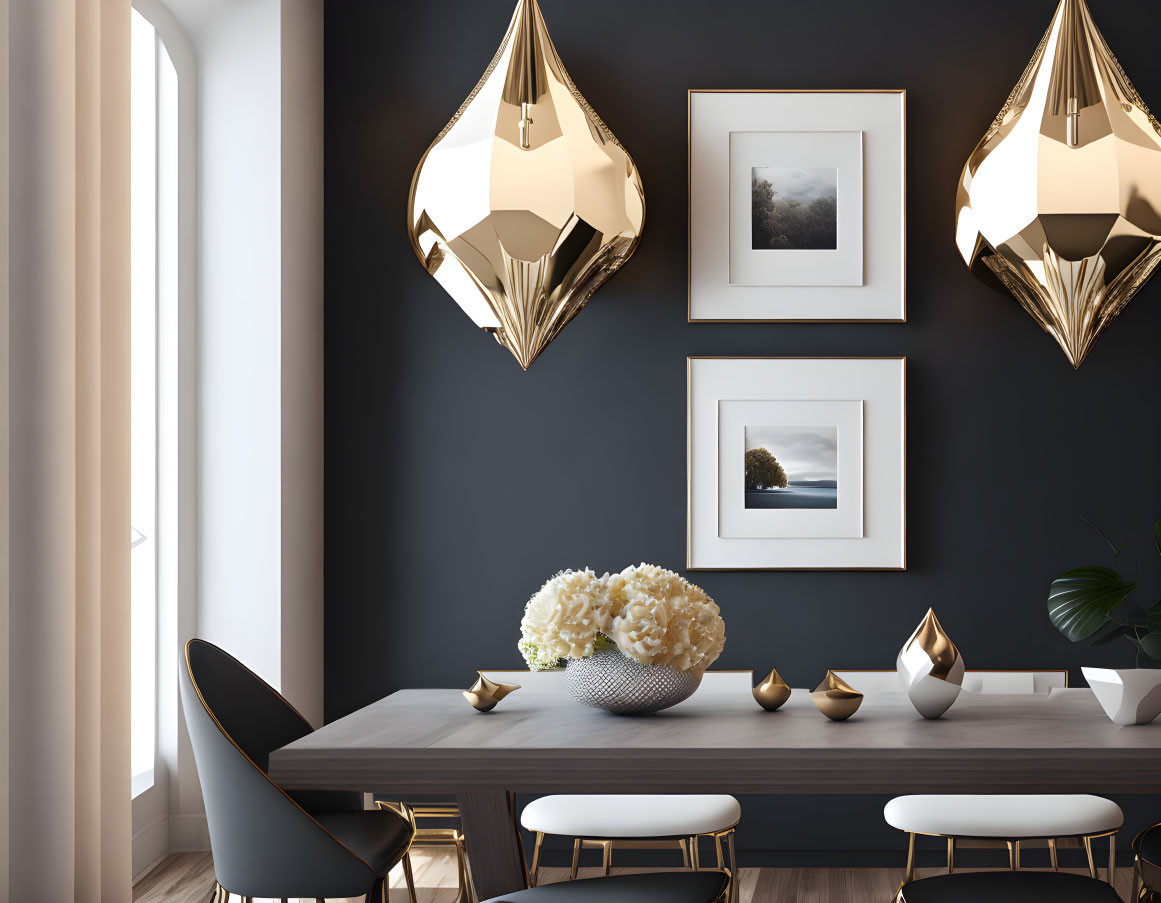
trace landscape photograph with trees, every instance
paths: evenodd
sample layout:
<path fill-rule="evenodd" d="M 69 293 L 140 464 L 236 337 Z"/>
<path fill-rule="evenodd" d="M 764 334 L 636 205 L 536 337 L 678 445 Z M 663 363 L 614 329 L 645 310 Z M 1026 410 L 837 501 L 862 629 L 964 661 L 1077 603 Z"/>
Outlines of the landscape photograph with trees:
<path fill-rule="evenodd" d="M 752 168 L 752 246 L 754 250 L 837 250 L 837 169 L 801 169 L 767 166 Z"/>
<path fill-rule="evenodd" d="M 745 445 L 745 508 L 750 509 L 820 509 L 837 508 L 838 494 L 837 465 L 837 426 L 803 427 L 756 426 L 746 428 Z"/>

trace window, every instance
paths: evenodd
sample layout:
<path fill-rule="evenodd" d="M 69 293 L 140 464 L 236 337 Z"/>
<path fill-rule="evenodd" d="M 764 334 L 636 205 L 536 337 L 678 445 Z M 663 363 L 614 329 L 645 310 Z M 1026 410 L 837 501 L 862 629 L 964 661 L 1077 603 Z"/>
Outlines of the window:
<path fill-rule="evenodd" d="M 166 313 L 177 304 L 177 76 L 172 61 L 153 25 L 134 9 L 132 16 L 131 59 L 131 516 L 131 770 L 135 797 L 154 785 L 158 742 L 158 605 L 161 581 L 173 578 L 158 567 L 168 520 L 160 515 L 159 496 L 164 494 L 163 484 L 176 471 L 176 452 L 159 427 L 159 409 L 174 400 L 163 397 L 167 382 L 159 379 L 169 347 L 163 325 L 174 318 Z"/>

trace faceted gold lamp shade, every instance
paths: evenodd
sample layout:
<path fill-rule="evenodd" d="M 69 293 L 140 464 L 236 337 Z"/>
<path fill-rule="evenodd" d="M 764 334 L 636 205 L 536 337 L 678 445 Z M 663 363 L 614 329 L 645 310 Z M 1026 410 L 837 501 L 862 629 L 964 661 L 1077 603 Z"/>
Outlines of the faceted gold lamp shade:
<path fill-rule="evenodd" d="M 1020 81 L 965 166 L 958 189 L 956 238 L 960 253 L 974 272 L 989 282 L 999 281 L 1059 344 L 1077 369 L 1098 338 L 1150 276 L 1161 258 L 1161 130 L 1105 42 L 1083 0 L 1062 0 L 1050 27 Z"/>
<path fill-rule="evenodd" d="M 633 160 L 577 90 L 555 51 L 536 0 L 519 0 L 509 31 L 481 80 L 421 160 L 413 179 L 407 215 L 411 242 L 422 263 L 479 327 L 491 332 L 525 369 L 635 250 L 642 232 L 645 214 L 643 185 Z"/>

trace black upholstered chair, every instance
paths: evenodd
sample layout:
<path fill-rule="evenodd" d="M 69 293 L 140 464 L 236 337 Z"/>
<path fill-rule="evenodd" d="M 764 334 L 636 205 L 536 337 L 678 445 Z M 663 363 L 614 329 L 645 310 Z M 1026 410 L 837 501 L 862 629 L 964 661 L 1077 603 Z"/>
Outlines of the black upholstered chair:
<path fill-rule="evenodd" d="M 1138 834 L 1133 841 L 1132 847 L 1135 855 L 1134 868 L 1134 883 L 1130 903 L 1156 903 L 1161 900 L 1161 824 L 1147 828 Z"/>
<path fill-rule="evenodd" d="M 484 903 L 725 903 L 729 890 L 729 875 L 724 871 L 705 870 L 694 872 L 641 873 L 567 881 L 543 885 L 494 898 Z"/>
<path fill-rule="evenodd" d="M 232 898 L 360 898 L 377 903 L 387 900 L 386 878 L 391 868 L 402 860 L 412 903 L 415 899 L 408 852 L 414 833 L 413 821 L 392 810 L 363 811 L 362 793 L 286 792 L 267 777 L 269 753 L 313 731 L 311 726 L 281 695 L 233 657 L 208 642 L 196 639 L 188 642 L 180 675 L 181 698 L 203 793 L 217 884 L 215 903 Z"/>
<path fill-rule="evenodd" d="M 1119 903 L 1120 897 L 1109 884 L 1091 877 L 1059 872 L 1023 871 L 1002 871 L 946 874 L 914 881 L 903 886 L 897 898 L 900 903 L 1012 903 Z"/>

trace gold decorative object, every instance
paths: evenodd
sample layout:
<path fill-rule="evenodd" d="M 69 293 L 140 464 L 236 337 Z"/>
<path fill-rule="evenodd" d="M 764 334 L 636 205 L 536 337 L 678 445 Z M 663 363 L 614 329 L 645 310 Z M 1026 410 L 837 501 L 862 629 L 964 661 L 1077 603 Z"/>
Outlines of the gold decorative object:
<path fill-rule="evenodd" d="M 762 708 L 768 711 L 774 711 L 781 707 L 789 698 L 791 694 L 791 690 L 781 677 L 776 669 L 772 669 L 768 676 L 758 685 L 753 688 L 753 696 Z"/>
<path fill-rule="evenodd" d="M 1083 0 L 1062 0 L 1046 35 L 1002 110 L 967 162 L 958 187 L 956 240 L 961 254 L 973 272 L 990 283 L 1006 287 L 1041 326 L 1058 341 L 1073 366 L 1078 368 L 1098 338 L 1150 276 L 1161 259 L 1161 130 L 1108 47 Z"/>
<path fill-rule="evenodd" d="M 922 622 L 904 645 L 897 658 L 896 667 L 904 689 L 912 703 L 922 716 L 929 719 L 939 718 L 947 711 L 959 696 L 965 671 L 965 663 L 957 648 L 942 627 L 933 610 L 929 608 Z"/>
<path fill-rule="evenodd" d="M 826 677 L 811 693 L 811 697 L 819 711 L 835 722 L 848 719 L 858 710 L 863 700 L 863 695 L 852 688 L 831 671 L 828 670 Z"/>
<path fill-rule="evenodd" d="M 486 678 L 481 672 L 477 672 L 479 677 L 469 690 L 463 691 L 464 696 L 474 708 L 481 712 L 490 712 L 504 697 L 521 688 L 519 685 L 511 685 L 494 682 Z"/>
<path fill-rule="evenodd" d="M 633 160 L 574 86 L 552 43 L 536 0 L 520 0 L 503 43 L 477 86 L 422 158 L 412 181 L 407 224 L 412 245 L 423 264 L 479 327 L 491 332 L 525 369 L 635 250 L 642 232 L 645 215 L 643 185 Z"/>

